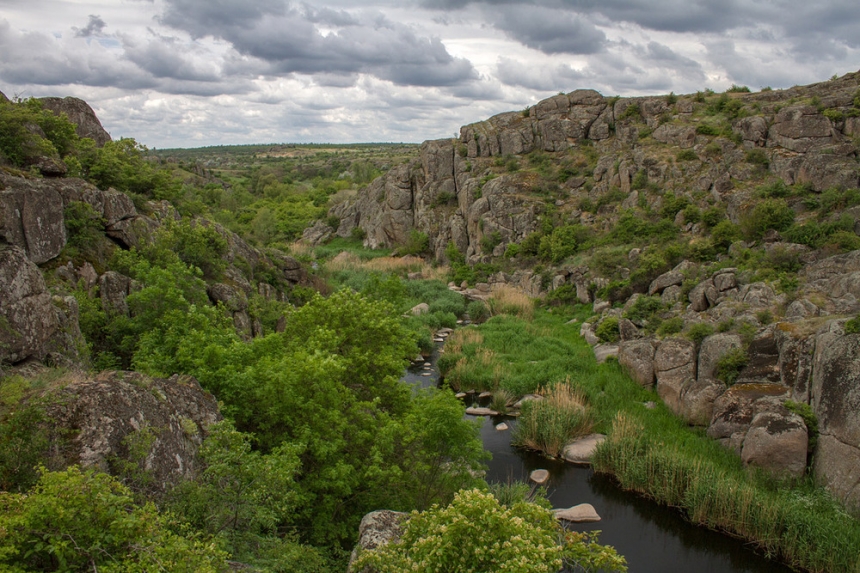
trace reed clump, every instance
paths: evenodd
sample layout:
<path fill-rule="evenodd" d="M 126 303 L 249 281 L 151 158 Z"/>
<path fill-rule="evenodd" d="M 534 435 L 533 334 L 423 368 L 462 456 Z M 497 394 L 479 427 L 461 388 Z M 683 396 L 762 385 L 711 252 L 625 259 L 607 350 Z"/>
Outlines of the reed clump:
<path fill-rule="evenodd" d="M 504 314 L 518 317 L 525 320 L 532 320 L 534 316 L 535 306 L 534 301 L 529 296 L 514 288 L 507 285 L 498 285 L 493 288 L 491 296 L 486 303 L 491 316 L 495 316 Z"/>
<path fill-rule="evenodd" d="M 794 567 L 818 573 L 860 571 L 860 528 L 855 520 L 834 500 L 822 490 L 806 483 L 788 487 L 750 473 L 732 460 L 707 455 L 707 447 L 683 444 L 651 431 L 646 420 L 638 419 L 631 413 L 618 412 L 608 438 L 597 452 L 593 461 L 596 471 L 613 475 L 623 488 L 638 492 L 662 503 L 682 509 L 692 522 L 748 540 L 768 556 L 785 562 Z"/>
<path fill-rule="evenodd" d="M 545 399 L 528 401 L 523 405 L 513 438 L 514 444 L 540 451 L 553 458 L 559 457 L 567 444 L 576 438 L 591 432 L 594 425 L 593 415 L 584 394 L 573 386 L 569 379 L 543 392 Z"/>

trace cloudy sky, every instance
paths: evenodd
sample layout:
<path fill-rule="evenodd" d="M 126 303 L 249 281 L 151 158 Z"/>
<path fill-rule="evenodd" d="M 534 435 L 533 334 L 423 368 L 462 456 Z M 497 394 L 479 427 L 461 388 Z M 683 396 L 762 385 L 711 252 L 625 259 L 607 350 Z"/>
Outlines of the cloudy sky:
<path fill-rule="evenodd" d="M 151 147 L 192 147 L 225 143 L 412 141 L 452 136 L 461 126 L 503 111 L 517 110 L 558 92 L 591 87 L 608 96 L 689 93 L 708 87 L 720 91 L 734 84 L 778 88 L 818 81 L 860 69 L 860 2 L 853 0 L 339 0 L 296 2 L 283 0 L 0 0 L 0 90 L 10 97 L 74 95 L 90 102 L 112 137 L 132 137 Z"/>

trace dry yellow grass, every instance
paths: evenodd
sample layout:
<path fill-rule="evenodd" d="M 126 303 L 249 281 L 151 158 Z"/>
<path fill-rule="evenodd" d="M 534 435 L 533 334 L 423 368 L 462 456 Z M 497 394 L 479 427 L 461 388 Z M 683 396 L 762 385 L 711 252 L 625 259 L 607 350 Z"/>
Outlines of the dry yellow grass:
<path fill-rule="evenodd" d="M 507 285 L 497 285 L 493 287 L 491 296 L 487 303 L 489 310 L 492 315 L 506 314 L 516 316 L 525 320 L 532 320 L 534 313 L 534 301 L 529 296 L 515 288 Z"/>
<path fill-rule="evenodd" d="M 369 260 L 363 260 L 354 254 L 344 251 L 325 263 L 325 268 L 330 271 L 359 270 L 404 275 L 408 273 L 420 273 L 422 279 L 444 280 L 448 273 L 448 267 L 434 267 L 421 258 L 413 256 L 395 257 L 380 257 Z"/>
<path fill-rule="evenodd" d="M 461 354 L 465 346 L 472 344 L 479 345 L 483 343 L 484 339 L 481 333 L 476 328 L 463 328 L 454 331 L 449 337 L 445 345 L 447 353 L 456 354 Z"/>

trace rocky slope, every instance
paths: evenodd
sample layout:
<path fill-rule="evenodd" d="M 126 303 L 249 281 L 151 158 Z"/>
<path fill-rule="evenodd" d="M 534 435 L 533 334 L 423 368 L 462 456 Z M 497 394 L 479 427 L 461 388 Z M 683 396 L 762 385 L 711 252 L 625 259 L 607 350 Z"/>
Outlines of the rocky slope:
<path fill-rule="evenodd" d="M 418 160 L 396 168 L 370 184 L 355 200 L 334 206 L 330 213 L 341 221 L 336 229 L 320 223 L 306 232 L 305 240 L 320 241 L 331 235 L 365 237 L 365 245 L 393 247 L 406 244 L 418 234 L 426 235 L 430 255 L 443 263 L 456 251 L 470 264 L 493 264 L 487 283 L 512 283 L 534 296 L 566 292 L 568 299 L 594 305 L 595 316 L 581 329 L 600 359 L 616 357 L 639 383 L 654 388 L 672 410 L 739 453 L 745 463 L 796 478 L 809 471 L 851 508 L 860 509 L 860 337 L 847 320 L 860 311 L 860 250 L 860 207 L 856 199 L 860 185 L 860 72 L 822 83 L 783 90 L 610 99 L 588 89 L 557 95 L 521 112 L 506 113 L 461 128 L 459 139 L 424 142 Z M 707 222 L 704 213 L 718 213 L 732 233 L 728 240 L 717 235 L 717 219 Z M 815 242 L 802 234 L 827 227 L 840 233 Z M 779 207 L 791 221 L 778 225 L 768 213 Z M 599 339 L 600 326 L 611 323 L 614 335 Z M 815 431 L 806 411 L 817 417 L 819 436 Z M 660 321 L 676 326 L 654 333 Z"/>

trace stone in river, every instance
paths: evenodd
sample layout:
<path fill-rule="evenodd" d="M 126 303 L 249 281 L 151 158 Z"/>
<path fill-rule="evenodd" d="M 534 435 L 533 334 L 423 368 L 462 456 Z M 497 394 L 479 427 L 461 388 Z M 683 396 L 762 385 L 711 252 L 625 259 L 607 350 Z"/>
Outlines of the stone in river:
<path fill-rule="evenodd" d="M 550 476 L 549 471 L 545 469 L 538 469 L 531 472 L 529 476 L 529 479 L 539 485 L 545 484 L 548 480 Z"/>
<path fill-rule="evenodd" d="M 568 462 L 583 464 L 589 464 L 594 453 L 598 445 L 606 439 L 606 436 L 601 434 L 590 434 L 579 439 L 565 446 L 562 456 Z"/>
<path fill-rule="evenodd" d="M 595 509 L 591 504 L 584 503 L 565 509 L 553 509 L 556 519 L 578 523 L 589 522 L 596 522 L 601 520 Z"/>
<path fill-rule="evenodd" d="M 498 416 L 498 412 L 488 408 L 476 407 L 470 407 L 465 410 L 466 415 L 481 416 Z"/>
<path fill-rule="evenodd" d="M 509 429 L 509 426 L 505 423 L 503 422 L 495 426 L 496 431 L 505 431 Z"/>

